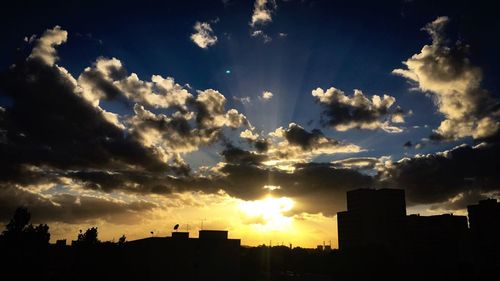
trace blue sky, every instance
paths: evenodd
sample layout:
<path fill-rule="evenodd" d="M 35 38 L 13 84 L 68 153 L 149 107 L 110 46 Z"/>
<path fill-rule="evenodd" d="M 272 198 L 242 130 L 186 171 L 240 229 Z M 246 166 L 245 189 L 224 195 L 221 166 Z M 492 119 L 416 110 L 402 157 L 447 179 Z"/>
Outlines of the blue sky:
<path fill-rule="evenodd" d="M 482 5 L 459 1 L 453 5 L 430 3 L 423 1 L 389 1 L 385 3 L 374 3 L 359 1 L 280 1 L 272 22 L 264 30 L 274 39 L 268 43 L 251 36 L 249 24 L 253 5 L 252 1 L 189 1 L 162 3 L 144 1 L 139 4 L 132 2 L 116 4 L 91 1 L 84 5 L 74 3 L 49 7 L 42 4 L 31 4 L 40 7 L 22 11 L 23 17 L 15 16 L 23 7 L 14 8 L 3 21 L 17 28 L 8 30 L 4 41 L 1 61 L 4 66 L 13 61 L 11 55 L 18 46 L 29 51 L 22 41 L 23 37 L 41 33 L 44 29 L 59 25 L 71 32 L 68 42 L 59 48 L 60 64 L 76 75 L 100 56 L 119 58 L 130 72 L 136 72 L 143 80 L 155 73 L 173 77 L 180 83 L 187 83 L 195 89 L 215 88 L 228 97 L 228 106 L 236 108 L 245 114 L 255 126 L 268 132 L 294 121 L 310 129 L 318 126 L 319 109 L 310 93 L 317 87 L 327 88 L 333 86 L 349 93 L 358 88 L 368 95 L 387 93 L 397 98 L 397 103 L 405 109 L 414 111 L 414 116 L 408 117 L 405 127 L 429 125 L 427 129 L 411 129 L 398 135 L 369 131 L 338 133 L 325 129 L 325 134 L 365 145 L 371 150 L 367 154 L 376 156 L 391 155 L 398 157 L 405 153 L 402 144 L 409 140 L 415 142 L 429 134 L 440 122 L 441 116 L 435 113 L 431 100 L 420 94 L 408 91 L 409 86 L 403 78 L 390 74 L 393 69 L 401 67 L 400 63 L 430 41 L 428 35 L 419 29 L 441 14 L 452 18 L 451 26 L 461 39 L 473 46 L 471 54 L 485 73 L 485 87 L 494 90 L 499 88 L 493 78 L 497 70 L 491 69 L 498 57 L 488 32 L 491 20 L 479 19 L 474 7 Z M 212 26 L 219 42 L 207 49 L 200 49 L 188 39 L 196 21 L 216 21 Z M 261 106 L 257 104 L 246 107 L 234 102 L 231 97 L 257 97 L 264 89 L 273 92 L 276 97 L 269 103 Z M 452 147 L 455 143 L 424 148 L 424 152 Z M 470 30 L 469 22 L 477 24 L 481 29 Z M 278 33 L 285 33 L 286 37 L 280 38 Z M 230 75 L 225 74 L 226 69 L 232 70 Z"/>

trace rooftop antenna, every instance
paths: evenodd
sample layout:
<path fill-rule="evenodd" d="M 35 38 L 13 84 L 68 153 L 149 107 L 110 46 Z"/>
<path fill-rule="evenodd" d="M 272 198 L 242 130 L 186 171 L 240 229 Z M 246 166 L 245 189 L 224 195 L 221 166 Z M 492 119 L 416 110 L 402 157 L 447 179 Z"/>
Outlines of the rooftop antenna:
<path fill-rule="evenodd" d="M 203 225 L 204 227 L 203 223 L 204 225 L 204 220 L 206 220 L 206 218 L 205 218 L 201 220 L 201 230 L 203 230 Z"/>
<path fill-rule="evenodd" d="M 173 229 L 173 230 L 177 232 L 179 227 L 179 224 L 176 224 Z"/>

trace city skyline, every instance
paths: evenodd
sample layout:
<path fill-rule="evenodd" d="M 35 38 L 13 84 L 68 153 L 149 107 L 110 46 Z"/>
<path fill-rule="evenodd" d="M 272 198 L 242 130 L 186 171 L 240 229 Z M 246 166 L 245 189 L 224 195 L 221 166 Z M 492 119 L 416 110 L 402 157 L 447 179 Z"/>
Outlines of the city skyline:
<path fill-rule="evenodd" d="M 467 215 L 467 206 L 487 198 L 500 199 L 500 177 L 496 170 L 500 163 L 500 112 L 498 71 L 500 36 L 494 8 L 486 1 L 383 1 L 284 1 L 266 0 L 244 1 L 214 1 L 140 2 L 16 2 L 0 12 L 3 29 L 0 63 L 0 222 L 5 226 L 18 205 L 30 209 L 33 222 L 50 224 L 51 242 L 61 239 L 75 240 L 79 230 L 97 226 L 102 240 L 118 240 L 124 233 L 131 240 L 153 235 L 166 237 L 177 223 L 181 230 L 223 229 L 250 246 L 275 242 L 312 248 L 328 240 L 337 249 L 337 213 L 347 210 L 346 195 L 347 190 L 392 188 L 404 190 L 407 214 L 436 215 L 448 213 Z"/>

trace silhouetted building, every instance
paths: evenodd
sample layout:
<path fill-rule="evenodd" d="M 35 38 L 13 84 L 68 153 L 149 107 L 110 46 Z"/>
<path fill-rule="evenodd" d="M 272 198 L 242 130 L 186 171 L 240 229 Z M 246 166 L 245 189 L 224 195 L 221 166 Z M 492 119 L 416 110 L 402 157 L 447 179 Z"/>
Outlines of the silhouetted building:
<path fill-rule="evenodd" d="M 360 189 L 347 192 L 347 211 L 337 213 L 338 228 L 339 249 L 343 250 L 348 249 L 357 249 L 375 246 L 389 247 L 393 248 L 400 243 L 401 235 L 404 228 L 404 222 L 406 214 L 405 195 L 404 190 L 396 189 Z"/>
<path fill-rule="evenodd" d="M 172 232 L 172 236 L 170 236 L 174 239 L 188 239 L 189 237 L 189 232 Z"/>
<path fill-rule="evenodd" d="M 128 242 L 126 244 L 125 250 L 130 258 L 131 267 L 137 268 L 138 279 L 154 279 L 147 276 L 162 276 L 167 272 L 169 273 L 168 280 L 239 280 L 240 262 L 239 256 L 240 244 L 240 239 L 228 239 L 228 231 L 204 230 L 199 231 L 199 238 L 189 238 L 189 232 L 173 232 L 171 237 L 151 237 Z M 146 273 L 146 277 L 141 276 Z"/>
<path fill-rule="evenodd" d="M 405 241 L 406 257 L 418 261 L 424 261 L 428 263 L 442 263 L 448 261 L 454 261 L 461 260 L 464 254 L 467 231 L 467 216 L 456 216 L 452 214 L 444 214 L 442 215 L 427 216 L 413 215 L 408 215 L 406 221 Z"/>
<path fill-rule="evenodd" d="M 479 203 L 475 205 L 470 205 L 467 207 L 472 241 L 474 248 L 491 257 L 500 257 L 500 203 L 495 199 L 480 200 Z"/>
<path fill-rule="evenodd" d="M 61 240 L 56 240 L 55 246 L 56 245 L 58 247 L 65 247 L 67 244 L 66 239 L 59 239 Z"/>
<path fill-rule="evenodd" d="M 227 231 L 213 230 L 200 230 L 199 233 L 199 239 L 204 239 L 202 240 L 208 239 L 223 240 L 227 240 L 228 238 L 228 233 Z"/>

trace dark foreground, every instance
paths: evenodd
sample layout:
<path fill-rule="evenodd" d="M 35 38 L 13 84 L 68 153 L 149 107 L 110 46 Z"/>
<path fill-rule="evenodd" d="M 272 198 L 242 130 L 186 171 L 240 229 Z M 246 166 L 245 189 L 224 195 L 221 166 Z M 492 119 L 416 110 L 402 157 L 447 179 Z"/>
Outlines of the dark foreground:
<path fill-rule="evenodd" d="M 12 280 L 371 280 L 378 278 L 386 280 L 492 280 L 490 276 L 498 274 L 500 267 L 499 254 L 486 251 L 471 252 L 466 256 L 453 256 L 428 250 L 410 257 L 397 256 L 380 249 L 367 249 L 355 252 L 326 251 L 296 248 L 292 249 L 282 246 L 270 247 L 240 247 L 232 248 L 215 241 L 209 244 L 170 244 L 163 238 L 151 238 L 149 243 L 139 243 L 135 241 L 122 243 L 101 243 L 94 245 L 80 245 L 68 246 L 54 245 L 36 246 L 27 244 L 21 245 L 2 245 L 1 254 L 1 262 L 4 276 L 11 276 Z"/>

